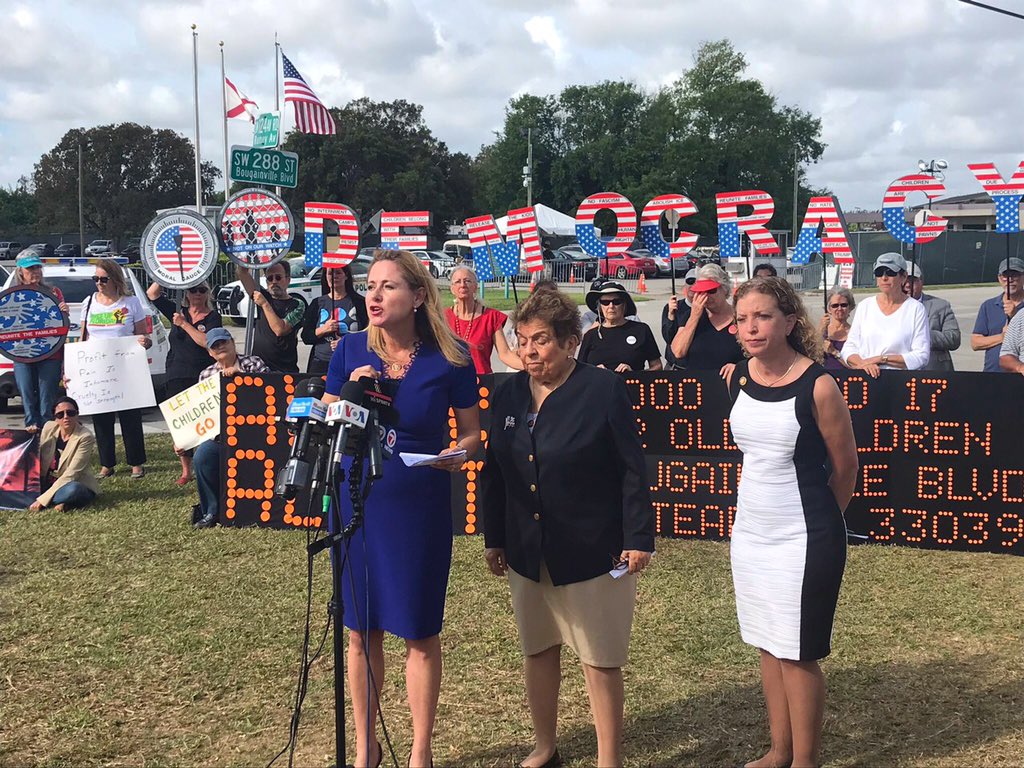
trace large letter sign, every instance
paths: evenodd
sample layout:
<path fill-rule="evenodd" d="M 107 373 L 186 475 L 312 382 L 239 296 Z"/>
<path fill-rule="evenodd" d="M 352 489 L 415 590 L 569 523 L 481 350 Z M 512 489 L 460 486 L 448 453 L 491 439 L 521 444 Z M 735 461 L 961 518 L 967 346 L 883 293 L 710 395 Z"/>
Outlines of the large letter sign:
<path fill-rule="evenodd" d="M 766 192 L 759 190 L 749 190 L 738 192 L 720 193 L 716 194 L 720 257 L 725 258 L 736 258 L 741 255 L 740 242 L 740 233 L 746 233 L 754 250 L 763 255 L 777 254 L 781 249 L 765 226 L 774 214 L 774 199 Z M 742 217 L 738 215 L 738 205 L 751 205 L 754 211 L 750 216 Z"/>
<path fill-rule="evenodd" d="M 359 230 L 358 219 L 352 209 L 345 205 L 333 203 L 307 202 L 305 206 L 305 265 L 309 268 L 321 266 L 328 268 L 341 268 L 353 261 L 358 253 L 359 245 Z M 325 252 L 324 220 L 334 221 L 338 226 L 339 240 L 337 249 L 329 253 Z"/>
<path fill-rule="evenodd" d="M 403 233 L 402 228 L 411 227 L 429 228 L 431 215 L 429 211 L 415 211 L 413 212 L 382 212 L 381 217 L 381 249 L 389 250 L 404 250 L 427 249 L 427 234 L 415 235 Z"/>
<path fill-rule="evenodd" d="M 984 163 L 968 164 L 969 168 L 992 198 L 996 207 L 996 231 L 1002 233 L 1016 233 L 1020 231 L 1019 208 L 1024 192 L 1024 161 L 1022 161 L 1013 175 L 1009 183 L 1005 182 L 993 163 Z"/>
<path fill-rule="evenodd" d="M 667 194 L 652 198 L 644 208 L 641 218 L 641 236 L 645 246 L 655 255 L 673 259 L 685 257 L 697 244 L 698 235 L 683 231 L 678 233 L 674 242 L 668 244 L 661 235 L 660 223 L 662 215 L 668 210 L 675 210 L 681 218 L 693 215 L 697 212 L 697 207 L 687 196 L 676 194 Z"/>
<path fill-rule="evenodd" d="M 580 205 L 576 214 L 576 232 L 578 242 L 589 255 L 600 258 L 610 257 L 628 250 L 636 236 L 637 226 L 636 212 L 629 200 L 620 194 L 613 192 L 604 192 L 589 196 Z M 610 238 L 598 238 L 593 224 L 596 213 L 604 209 L 611 209 L 617 218 L 617 234 Z"/>
<path fill-rule="evenodd" d="M 811 198 L 799 235 L 792 260 L 793 264 L 808 264 L 813 253 L 830 254 L 833 258 L 834 263 L 840 266 L 839 285 L 852 289 L 854 265 L 855 261 L 849 241 L 849 235 L 838 199 L 834 196 L 820 196 Z M 818 234 L 819 228 L 823 230 L 822 235 Z"/>
<path fill-rule="evenodd" d="M 522 243 L 528 271 L 533 273 L 543 269 L 543 259 L 534 209 L 529 207 L 508 211 L 507 239 L 501 236 L 492 214 L 465 219 L 465 223 L 469 240 L 473 250 L 474 270 L 479 280 L 493 280 L 494 272 L 490 257 L 492 255 L 497 263 L 500 275 L 510 277 L 517 275 L 519 271 L 519 244 Z"/>
<path fill-rule="evenodd" d="M 924 224 L 917 226 L 908 225 L 905 219 L 905 201 L 907 196 L 913 192 L 923 192 L 931 201 L 947 193 L 944 184 L 940 181 L 927 174 L 910 174 L 894 181 L 887 189 L 883 201 L 883 221 L 886 228 L 894 238 L 908 244 L 930 242 L 942 234 L 948 223 L 946 219 L 926 213 Z"/>

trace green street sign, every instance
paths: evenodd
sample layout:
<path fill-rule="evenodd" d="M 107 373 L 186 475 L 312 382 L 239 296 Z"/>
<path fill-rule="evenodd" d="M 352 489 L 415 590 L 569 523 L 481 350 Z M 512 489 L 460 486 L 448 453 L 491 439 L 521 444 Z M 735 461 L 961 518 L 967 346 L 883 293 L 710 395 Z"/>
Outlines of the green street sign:
<path fill-rule="evenodd" d="M 253 148 L 268 148 L 275 149 L 279 146 L 280 113 L 272 112 L 268 113 L 263 113 L 258 116 L 254 124 Z"/>
<path fill-rule="evenodd" d="M 292 152 L 241 146 L 236 145 L 231 148 L 230 179 L 234 181 L 292 188 L 297 187 L 298 155 Z"/>

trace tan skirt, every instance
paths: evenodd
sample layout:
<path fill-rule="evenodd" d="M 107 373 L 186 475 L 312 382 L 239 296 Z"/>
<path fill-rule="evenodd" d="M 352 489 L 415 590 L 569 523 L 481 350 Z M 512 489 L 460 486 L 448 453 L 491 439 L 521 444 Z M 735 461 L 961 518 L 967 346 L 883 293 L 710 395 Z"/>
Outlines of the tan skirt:
<path fill-rule="evenodd" d="M 560 586 L 553 585 L 546 567 L 542 562 L 539 584 L 509 569 L 508 574 L 512 604 L 524 655 L 531 656 L 557 645 L 566 644 L 574 650 L 582 662 L 592 667 L 615 668 L 624 666 L 628 657 L 628 649 L 636 597 L 637 575 L 626 575 L 616 580 L 606 574 L 581 582 Z"/>

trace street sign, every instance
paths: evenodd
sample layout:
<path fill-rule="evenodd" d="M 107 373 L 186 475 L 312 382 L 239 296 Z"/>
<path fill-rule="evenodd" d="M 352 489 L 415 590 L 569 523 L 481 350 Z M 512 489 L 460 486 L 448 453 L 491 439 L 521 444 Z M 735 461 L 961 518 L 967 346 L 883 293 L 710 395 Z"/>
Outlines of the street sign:
<path fill-rule="evenodd" d="M 280 113 L 277 112 L 261 113 L 256 119 L 254 125 L 253 148 L 268 148 L 275 149 L 279 146 Z"/>
<path fill-rule="evenodd" d="M 236 145 L 231 148 L 230 179 L 241 182 L 292 188 L 297 187 L 298 157 L 297 153 Z"/>

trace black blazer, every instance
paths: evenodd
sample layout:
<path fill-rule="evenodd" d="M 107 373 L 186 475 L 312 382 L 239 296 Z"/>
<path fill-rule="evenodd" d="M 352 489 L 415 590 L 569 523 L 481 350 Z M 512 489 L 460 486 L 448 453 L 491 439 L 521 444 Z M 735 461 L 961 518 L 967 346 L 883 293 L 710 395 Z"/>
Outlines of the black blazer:
<path fill-rule="evenodd" d="M 539 582 L 542 557 L 555 586 L 583 581 L 610 571 L 623 549 L 654 551 L 655 523 L 643 453 L 624 380 L 614 372 L 578 363 L 569 378 L 545 399 L 531 435 L 526 418 L 532 403 L 528 373 L 517 372 L 496 389 L 491 406 L 491 423 L 485 466 L 481 475 L 485 546 L 503 548 L 509 566 L 524 576 Z"/>

